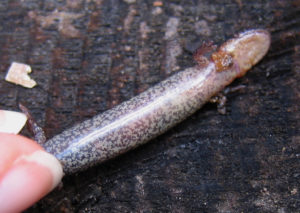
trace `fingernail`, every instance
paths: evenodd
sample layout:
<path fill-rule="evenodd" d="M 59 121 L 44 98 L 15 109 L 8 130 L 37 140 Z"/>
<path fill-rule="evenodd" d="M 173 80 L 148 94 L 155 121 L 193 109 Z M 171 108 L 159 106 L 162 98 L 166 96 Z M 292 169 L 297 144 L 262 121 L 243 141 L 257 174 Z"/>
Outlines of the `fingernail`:
<path fill-rule="evenodd" d="M 27 118 L 25 114 L 18 112 L 4 110 L 0 110 L 0 132 L 3 132 L 16 134 L 22 129 L 25 124 L 27 120 Z"/>

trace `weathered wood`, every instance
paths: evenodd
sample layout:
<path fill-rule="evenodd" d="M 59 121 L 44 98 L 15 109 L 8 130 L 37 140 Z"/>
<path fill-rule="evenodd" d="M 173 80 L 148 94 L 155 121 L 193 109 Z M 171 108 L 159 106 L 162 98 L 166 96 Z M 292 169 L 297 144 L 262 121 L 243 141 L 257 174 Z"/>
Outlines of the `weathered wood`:
<path fill-rule="evenodd" d="M 193 65 L 192 52 L 205 40 L 221 43 L 236 33 L 253 28 L 266 28 L 272 33 L 272 43 L 270 53 L 243 78 L 236 81 L 233 85 L 246 84 L 246 89 L 228 95 L 227 115 L 218 115 L 215 105 L 209 104 L 175 128 L 147 144 L 116 159 L 81 173 L 64 178 L 62 188 L 56 190 L 26 212 L 297 212 L 300 208 L 300 134 L 299 130 L 300 72 L 300 37 L 300 2 L 296 0 L 224 1 L 150 1 L 106 1 L 102 0 L 84 1 L 32 0 L 18 1 L 2 0 L 0 4 L 0 42 L 1 46 L 0 57 L 0 98 L 1 108 L 16 109 L 19 101 L 29 108 L 50 137 L 73 125 L 130 98 L 179 70 Z M 13 60 L 30 64 L 33 70 L 32 77 L 40 85 L 33 89 L 26 89 L 3 81 L 8 67 Z"/>

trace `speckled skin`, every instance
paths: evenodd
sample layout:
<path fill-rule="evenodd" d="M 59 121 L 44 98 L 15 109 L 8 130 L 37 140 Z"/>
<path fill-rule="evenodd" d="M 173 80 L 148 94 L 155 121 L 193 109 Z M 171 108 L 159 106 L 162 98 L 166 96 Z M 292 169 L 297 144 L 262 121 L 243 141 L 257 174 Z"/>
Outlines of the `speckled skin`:
<path fill-rule="evenodd" d="M 213 96 L 229 84 L 237 77 L 242 76 L 245 72 L 244 64 L 240 63 L 240 54 L 234 55 L 236 51 L 230 52 L 226 48 L 239 39 L 243 41 L 233 45 L 247 44 L 243 39 L 250 34 L 268 44 L 264 47 L 262 56 L 256 59 L 255 64 L 266 53 L 269 46 L 269 35 L 266 31 L 260 30 L 255 30 L 242 34 L 238 37 L 224 44 L 220 49 L 222 58 L 225 50 L 232 58 L 232 63 L 220 71 L 215 62 L 211 60 L 207 63 L 187 69 L 174 75 L 135 97 L 93 118 L 75 126 L 58 135 L 46 142 L 45 149 L 56 156 L 63 165 L 64 173 L 73 173 L 87 168 L 98 163 L 105 161 L 147 142 L 148 141 L 166 131 L 192 114 L 204 104 Z M 253 57 L 257 55 L 256 51 L 245 63 L 253 62 Z M 258 40 L 254 48 L 262 46 Z"/>

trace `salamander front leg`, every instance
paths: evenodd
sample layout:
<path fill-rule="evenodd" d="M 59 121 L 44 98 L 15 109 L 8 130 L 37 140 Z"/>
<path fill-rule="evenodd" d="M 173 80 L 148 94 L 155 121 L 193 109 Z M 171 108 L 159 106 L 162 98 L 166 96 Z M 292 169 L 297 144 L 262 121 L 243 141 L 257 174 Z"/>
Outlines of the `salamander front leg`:
<path fill-rule="evenodd" d="M 243 85 L 237 85 L 239 86 L 231 87 L 227 87 L 221 92 L 220 92 L 216 95 L 212 97 L 209 101 L 211 103 L 216 103 L 217 105 L 217 109 L 220 114 L 225 115 L 226 113 L 226 106 L 227 98 L 226 96 L 227 94 L 242 90 L 243 89 L 247 86 Z"/>

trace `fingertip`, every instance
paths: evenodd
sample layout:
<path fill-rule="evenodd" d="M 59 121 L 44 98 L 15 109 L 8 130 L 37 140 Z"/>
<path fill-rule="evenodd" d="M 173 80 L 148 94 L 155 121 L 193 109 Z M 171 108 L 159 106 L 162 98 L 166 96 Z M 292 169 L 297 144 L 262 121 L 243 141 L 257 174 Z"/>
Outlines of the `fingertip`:
<path fill-rule="evenodd" d="M 5 162 L 6 170 L 0 171 L 0 212 L 19 212 L 29 207 L 55 188 L 60 182 L 63 175 L 62 167 L 59 161 L 52 155 L 43 150 L 43 148 L 38 145 L 33 141 L 22 136 L 17 135 L 0 133 L 0 150 L 6 150 L 6 155 L 0 155 L 0 162 Z M 8 149 L 4 149 L 4 147 L 11 147 Z"/>

